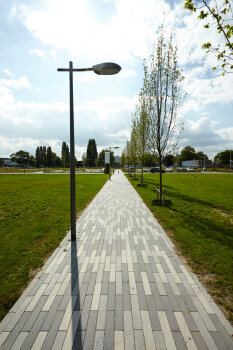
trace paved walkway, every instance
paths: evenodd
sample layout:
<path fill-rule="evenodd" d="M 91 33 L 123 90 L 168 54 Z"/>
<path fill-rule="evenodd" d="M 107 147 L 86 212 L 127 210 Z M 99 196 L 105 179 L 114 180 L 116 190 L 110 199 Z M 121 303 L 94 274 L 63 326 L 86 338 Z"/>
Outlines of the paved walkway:
<path fill-rule="evenodd" d="M 0 348 L 6 350 L 35 350 L 104 349 L 147 350 L 160 349 L 198 349 L 202 350 L 209 349 L 233 349 L 232 328 L 195 276 L 186 269 L 173 250 L 173 245 L 124 175 L 120 172 L 112 177 L 88 207 L 77 223 L 77 244 L 69 241 L 69 234 L 63 241 L 5 318 L 0 325 Z"/>

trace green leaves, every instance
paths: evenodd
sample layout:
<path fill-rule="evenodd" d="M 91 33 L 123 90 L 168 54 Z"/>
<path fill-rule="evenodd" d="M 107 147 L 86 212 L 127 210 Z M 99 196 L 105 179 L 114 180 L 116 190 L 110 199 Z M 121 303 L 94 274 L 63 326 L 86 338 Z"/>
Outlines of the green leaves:
<path fill-rule="evenodd" d="M 210 42 L 204 43 L 202 47 L 207 53 L 212 52 L 216 56 L 218 60 L 224 62 L 220 66 L 224 71 L 224 76 L 226 72 L 230 72 L 233 68 L 233 44 L 231 40 L 233 33 L 233 27 L 229 22 L 233 20 L 232 15 L 231 1 L 230 3 L 229 0 L 216 0 L 215 7 L 211 8 L 207 0 L 186 0 L 184 6 L 188 10 L 191 12 L 199 11 L 198 19 L 203 20 L 209 16 L 213 21 L 213 23 L 208 23 L 203 25 L 204 28 L 214 30 L 211 28 L 214 28 L 213 24 L 215 24 L 215 28 L 217 33 L 221 35 L 221 39 L 220 44 L 214 45 Z M 213 69 L 217 69 L 214 66 Z"/>

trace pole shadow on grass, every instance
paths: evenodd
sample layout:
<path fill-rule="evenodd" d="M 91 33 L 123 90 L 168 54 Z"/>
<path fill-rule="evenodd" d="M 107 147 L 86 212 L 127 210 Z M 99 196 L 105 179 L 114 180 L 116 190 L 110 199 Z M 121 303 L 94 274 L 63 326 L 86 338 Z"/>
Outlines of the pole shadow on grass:
<path fill-rule="evenodd" d="M 73 340 L 72 350 L 80 349 L 84 348 L 82 346 L 82 334 L 81 313 L 80 294 L 79 277 L 78 264 L 77 249 L 77 245 L 76 241 L 71 241 L 71 252 L 70 256 L 71 262 L 71 305 L 73 311 L 72 313 L 72 317 L 71 321 L 72 323 L 72 342 Z"/>

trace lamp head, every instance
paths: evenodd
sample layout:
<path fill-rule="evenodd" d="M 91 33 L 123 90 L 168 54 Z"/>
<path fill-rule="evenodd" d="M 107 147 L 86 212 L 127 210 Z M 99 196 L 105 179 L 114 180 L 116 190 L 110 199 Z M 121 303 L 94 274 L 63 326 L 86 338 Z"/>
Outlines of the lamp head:
<path fill-rule="evenodd" d="M 113 75 L 118 73 L 121 69 L 121 68 L 118 64 L 110 62 L 105 62 L 107 63 L 103 63 L 95 65 L 92 68 L 95 73 L 99 75 Z"/>

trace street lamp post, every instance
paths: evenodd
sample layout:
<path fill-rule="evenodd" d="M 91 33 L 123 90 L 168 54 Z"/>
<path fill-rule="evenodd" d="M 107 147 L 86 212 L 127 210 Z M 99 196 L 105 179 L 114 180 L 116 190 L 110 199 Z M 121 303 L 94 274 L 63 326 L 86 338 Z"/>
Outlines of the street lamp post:
<path fill-rule="evenodd" d="M 112 149 L 117 149 L 120 147 L 118 146 L 114 146 L 116 147 L 110 146 L 109 149 L 110 147 L 110 152 L 109 167 L 109 180 L 111 180 L 111 149 L 114 148 Z"/>
<path fill-rule="evenodd" d="M 76 199 L 75 192 L 75 154 L 74 133 L 74 114 L 73 91 L 73 72 L 93 71 L 99 75 L 110 75 L 117 74 L 121 70 L 120 66 L 114 63 L 108 62 L 95 65 L 90 68 L 73 68 L 73 63 L 71 60 L 69 63 L 69 68 L 58 68 L 57 71 L 64 71 L 69 72 L 70 92 L 70 192 L 71 214 L 71 241 L 76 241 L 76 202 L 75 197 Z"/>

